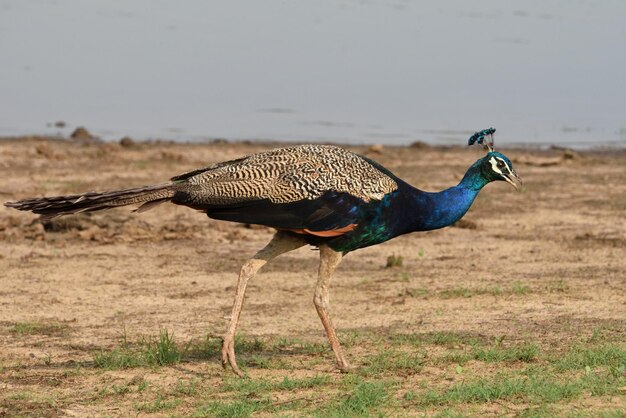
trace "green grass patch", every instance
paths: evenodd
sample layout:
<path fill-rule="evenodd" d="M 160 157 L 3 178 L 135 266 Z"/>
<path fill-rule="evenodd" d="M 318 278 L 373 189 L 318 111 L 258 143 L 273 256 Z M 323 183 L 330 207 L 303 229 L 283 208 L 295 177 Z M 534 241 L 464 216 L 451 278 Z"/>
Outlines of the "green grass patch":
<path fill-rule="evenodd" d="M 184 344 L 177 343 L 173 334 L 164 329 L 160 331 L 157 337 L 142 338 L 138 341 L 130 342 L 126 334 L 123 334 L 119 345 L 113 348 L 100 350 L 93 355 L 95 367 L 106 369 L 119 369 L 139 367 L 155 367 L 178 363 L 182 361 L 198 360 L 219 361 L 221 357 L 222 338 L 208 337 L 198 340 L 191 340 Z M 287 360 L 286 354 L 319 356 L 330 352 L 327 343 L 315 343 L 298 340 L 280 339 L 274 343 L 269 344 L 258 338 L 249 338 L 239 335 L 235 339 L 235 350 L 238 355 L 238 362 L 241 367 L 252 367 L 262 369 L 288 369 L 292 367 Z M 347 347 L 351 344 L 343 344 Z"/>
<path fill-rule="evenodd" d="M 472 350 L 471 357 L 476 360 L 487 362 L 503 362 L 501 361 L 513 362 L 517 361 L 528 362 L 533 361 L 537 357 L 539 350 L 536 344 L 529 343 L 525 343 L 520 345 L 508 347 L 503 347 L 500 345 L 493 345 L 495 346 L 485 348 L 481 347 L 474 347 Z"/>
<path fill-rule="evenodd" d="M 445 354 L 435 357 L 431 360 L 434 365 L 449 364 L 454 364 L 463 365 L 474 358 L 470 352 L 454 351 L 445 353 Z"/>
<path fill-rule="evenodd" d="M 500 296 L 505 295 L 525 295 L 531 292 L 530 287 L 520 282 L 514 282 L 509 289 L 505 289 L 498 285 L 482 288 L 472 288 L 461 286 L 443 290 L 438 292 L 437 295 L 443 299 L 464 298 L 469 298 L 482 295 Z"/>
<path fill-rule="evenodd" d="M 439 296 L 445 299 L 462 297 L 463 298 L 468 298 L 474 296 L 479 293 L 475 290 L 464 287 L 456 287 L 451 289 L 447 289 L 439 292 Z"/>
<path fill-rule="evenodd" d="M 403 257 L 401 256 L 396 256 L 395 254 L 387 257 L 385 268 L 389 268 L 402 267 L 403 265 Z"/>
<path fill-rule="evenodd" d="M 623 375 L 626 367 L 626 344 L 606 344 L 592 347 L 576 346 L 566 353 L 553 358 L 556 369 L 560 371 L 585 370 L 601 367 L 606 367 L 615 375 Z"/>
<path fill-rule="evenodd" d="M 208 359 L 221 359 L 222 338 L 208 336 L 198 341 L 189 341 L 185 346 L 183 354 L 185 359 L 207 360 Z M 235 352 L 238 354 L 250 355 L 265 352 L 269 349 L 264 341 L 256 337 L 250 338 L 241 334 L 235 335 Z"/>
<path fill-rule="evenodd" d="M 484 294 L 489 294 L 494 296 L 498 296 L 504 294 L 505 292 L 501 286 L 500 285 L 496 285 L 489 288 L 483 289 L 482 292 Z"/>
<path fill-rule="evenodd" d="M 250 379 L 232 378 L 226 379 L 224 383 L 220 386 L 220 390 L 224 392 L 231 392 L 235 393 L 239 396 L 248 397 L 253 394 L 258 394 L 271 391 L 289 391 L 301 389 L 307 389 L 315 387 L 327 385 L 329 382 L 329 377 L 325 375 L 321 375 L 308 378 L 291 378 L 286 376 L 281 380 L 275 381 L 268 379 L 261 378 L 257 379 Z"/>
<path fill-rule="evenodd" d="M 424 287 L 419 287 L 421 288 L 406 288 L 400 296 L 408 296 L 414 298 L 423 298 L 427 297 L 430 293 L 428 289 Z"/>
<path fill-rule="evenodd" d="M 175 395 L 179 395 L 192 396 L 197 395 L 198 391 L 197 387 L 199 382 L 198 379 L 194 379 L 190 380 L 178 380 L 176 386 L 174 390 Z"/>
<path fill-rule="evenodd" d="M 264 399 L 250 399 L 229 401 L 225 400 L 215 401 L 210 402 L 199 408 L 196 411 L 193 415 L 194 417 L 239 418 L 249 417 L 255 412 L 263 410 L 274 410 L 271 398 L 266 398 Z"/>
<path fill-rule="evenodd" d="M 269 391 L 273 388 L 273 384 L 271 380 L 263 378 L 252 379 L 246 378 L 230 377 L 224 380 L 226 381 L 220 386 L 220 390 L 224 392 L 232 392 L 242 397 L 249 397 L 253 395 Z"/>
<path fill-rule="evenodd" d="M 332 383 L 328 375 L 318 375 L 304 378 L 293 378 L 286 376 L 282 379 L 275 380 L 266 378 L 248 379 L 229 377 L 219 386 L 219 391 L 225 395 L 223 399 L 218 400 L 207 403 L 196 410 L 195 416 L 240 417 L 247 417 L 256 412 L 275 412 L 281 410 L 296 408 L 302 400 L 298 398 L 282 402 L 278 406 L 272 400 L 272 393 L 281 392 L 290 392 L 325 387 Z"/>
<path fill-rule="evenodd" d="M 94 366 L 98 368 L 109 369 L 120 369 L 137 367 L 147 365 L 144 359 L 144 357 L 141 351 L 128 347 L 123 347 L 119 348 L 116 348 L 110 351 L 106 351 L 102 350 L 94 354 Z"/>
<path fill-rule="evenodd" d="M 429 390 L 419 394 L 412 394 L 411 399 L 412 403 L 422 406 L 486 403 L 504 400 L 516 403 L 544 404 L 548 403 L 565 402 L 585 394 L 593 396 L 608 396 L 620 394 L 620 387 L 624 382 L 624 378 L 616 376 L 608 372 L 598 373 L 592 371 L 582 376 L 574 377 L 568 374 L 556 374 L 551 367 L 529 367 L 521 372 L 501 372 L 491 377 L 481 378 L 459 383 L 442 390 Z"/>
<path fill-rule="evenodd" d="M 157 395 L 156 400 L 139 403 L 135 405 L 135 408 L 138 412 L 153 413 L 175 409 L 180 405 L 182 401 L 178 399 L 165 400 L 161 395 Z"/>
<path fill-rule="evenodd" d="M 412 374 L 417 373 L 423 368 L 425 353 L 411 353 L 404 351 L 399 351 L 385 347 L 379 350 L 377 354 L 369 356 L 365 359 L 366 365 L 359 370 L 359 373 L 365 376 L 379 375 L 383 373 L 402 374 Z"/>
<path fill-rule="evenodd" d="M 547 287 L 548 291 L 553 292 L 557 292 L 564 293 L 569 291 L 569 286 L 564 279 L 558 279 L 560 280 L 554 281 L 549 283 Z"/>
<path fill-rule="evenodd" d="M 592 333 L 587 339 L 586 343 L 590 344 L 611 343 L 623 343 L 625 339 L 624 336 L 624 329 L 626 329 L 626 320 L 624 320 L 613 324 L 600 326 L 593 328 Z"/>
<path fill-rule="evenodd" d="M 158 339 L 150 339 L 145 345 L 144 354 L 149 365 L 160 365 L 158 366 L 177 363 L 181 360 L 182 355 L 181 351 L 176 344 L 174 340 L 173 334 L 171 334 L 166 330 L 161 330 Z"/>
<path fill-rule="evenodd" d="M 477 337 L 453 332 L 443 331 L 439 332 L 420 334 L 408 334 L 398 333 L 390 335 L 387 339 L 391 344 L 405 344 L 417 346 L 422 346 L 430 344 L 440 346 L 455 346 L 465 344 L 476 344 L 478 341 Z"/>
<path fill-rule="evenodd" d="M 8 416 L 52 416 L 63 406 L 63 402 L 59 401 L 57 393 L 46 394 L 42 394 L 29 391 L 20 391 L 2 396 L 0 394 L 0 413 L 6 412 Z"/>
<path fill-rule="evenodd" d="M 178 363 L 182 359 L 183 351 L 177 345 L 172 334 L 165 330 L 161 330 L 158 337 L 146 339 L 137 344 L 130 344 L 124 334 L 121 346 L 108 351 L 102 350 L 94 354 L 94 364 L 96 368 L 111 369 L 119 369 L 146 366 L 152 367 Z"/>
<path fill-rule="evenodd" d="M 292 379 L 286 376 L 281 382 L 276 385 L 277 390 L 286 390 L 307 389 L 319 386 L 327 385 L 329 382 L 329 377 L 326 375 L 318 375 L 310 378 Z"/>
<path fill-rule="evenodd" d="M 282 410 L 292 410 L 300 406 L 301 400 L 298 396 L 291 400 L 282 401 L 278 404 L 272 400 L 272 394 L 278 392 L 289 392 L 324 387 L 330 383 L 329 377 L 324 375 L 307 378 L 295 378 L 285 377 L 281 380 L 273 380 L 265 378 L 252 379 L 231 377 L 226 379 L 219 389 L 226 396 L 222 399 L 209 402 L 197 409 L 194 416 L 218 417 L 248 417 L 257 412 L 275 413 Z"/>
<path fill-rule="evenodd" d="M 498 343 L 489 346 L 485 346 L 475 342 L 461 350 L 455 350 L 449 351 L 432 359 L 433 364 L 457 364 L 462 365 L 471 360 L 475 360 L 487 363 L 510 362 L 533 362 L 539 358 L 539 349 L 537 345 L 533 343 L 523 343 L 518 345 L 508 346 L 504 346 Z"/>
<path fill-rule="evenodd" d="M 531 290 L 529 286 L 518 281 L 513 283 L 512 289 L 512 293 L 518 295 L 525 295 L 531 292 Z"/>
<path fill-rule="evenodd" d="M 553 402 L 569 398 L 579 394 L 582 389 L 572 382 L 561 382 L 522 378 L 518 377 L 498 377 L 494 379 L 486 378 L 460 383 L 441 391 L 430 390 L 420 397 L 417 403 L 424 406 L 431 405 L 439 405 L 465 403 L 485 403 L 500 400 L 520 400 L 524 398 L 529 398 L 544 402 Z"/>
<path fill-rule="evenodd" d="M 138 160 L 140 161 L 135 161 L 131 163 L 131 166 L 134 168 L 142 170 L 146 169 L 148 166 L 148 162 L 143 160 Z"/>
<path fill-rule="evenodd" d="M 116 402 L 128 409 L 125 414 L 155 414 L 167 416 L 247 417 L 255 415 L 340 417 L 424 415 L 445 417 L 514 414 L 531 417 L 575 414 L 585 405 L 601 405 L 591 409 L 590 415 L 616 416 L 616 402 L 626 386 L 626 346 L 622 341 L 606 342 L 601 335 L 614 335 L 620 331 L 598 331 L 596 336 L 581 336 L 578 344 L 563 352 L 537 341 L 507 341 L 505 336 L 493 337 L 449 331 L 415 334 L 381 333 L 379 328 L 368 332 L 350 330 L 341 337 L 357 348 L 356 371 L 347 375 L 331 372 L 332 353 L 320 337 L 314 343 L 296 339 L 264 339 L 237 337 L 236 344 L 241 363 L 256 367 L 249 373 L 254 377 L 241 379 L 220 368 L 221 339 L 214 337 L 200 338 L 187 342 L 178 342 L 170 331 L 162 330 L 156 336 L 129 342 L 125 334 L 116 347 L 96 353 L 93 364 L 102 369 L 137 367 L 152 368 L 197 359 L 196 363 L 152 372 L 169 379 L 152 378 L 149 384 L 140 369 L 132 379 L 124 380 L 84 365 L 72 364 L 66 372 L 44 368 L 45 374 L 35 376 L 43 388 L 35 386 L 33 392 L 14 391 L 0 398 L 0 410 L 17 411 L 18 415 L 50 415 L 61 407 L 85 398 L 85 391 L 74 396 L 67 388 L 80 387 L 86 375 L 107 377 L 87 390 L 90 404 L 96 412 L 100 406 Z M 17 366 L 0 370 L 0 377 L 31 382 L 37 370 Z M 46 378 L 63 387 L 56 396 L 41 391 L 50 391 Z M 325 370 L 313 375 L 311 370 Z"/>
<path fill-rule="evenodd" d="M 163 395 L 134 405 L 135 411 L 143 413 L 174 413 L 181 403 L 193 399 L 196 406 L 195 416 L 245 417 L 257 414 L 346 417 L 401 414 L 409 409 L 426 413 L 435 409 L 440 416 L 454 416 L 459 410 L 473 413 L 495 403 L 506 402 L 525 406 L 523 416 L 547 416 L 562 412 L 579 399 L 593 397 L 609 397 L 620 395 L 625 384 L 626 348 L 622 343 L 594 343 L 581 343 L 564 353 L 544 352 L 533 342 L 511 343 L 502 336 L 497 338 L 448 332 L 383 335 L 351 331 L 341 336 L 351 345 L 358 345 L 372 354 L 361 357 L 362 365 L 356 372 L 339 378 L 325 374 L 301 378 L 289 376 L 289 370 L 308 368 L 311 364 L 294 362 L 290 354 L 306 355 L 324 362 L 332 361 L 327 344 L 293 339 L 262 340 L 255 338 L 237 337 L 236 344 L 241 364 L 287 372 L 283 377 L 243 379 L 228 375 L 217 385 L 213 386 L 211 398 L 198 402 L 197 397 L 208 395 L 202 388 L 202 379 L 180 380 Z M 100 352 L 94 358 L 94 363 L 101 368 L 151 367 L 177 363 L 191 357 L 220 361 L 221 338 L 208 338 L 179 345 L 170 332 L 162 330 L 157 338 L 148 338 L 131 345 L 124 337 L 120 346 L 112 350 Z M 425 366 L 441 367 L 451 363 L 444 369 L 450 380 L 404 384 L 407 376 L 419 374 Z M 102 396 L 123 396 L 141 391 L 134 385 L 107 386 Z M 489 363 L 498 363 L 497 367 L 481 367 Z M 557 403 L 558 407 L 545 407 Z M 529 363 L 521 370 L 522 363 Z M 428 355 L 433 350 L 437 355 Z"/>
<path fill-rule="evenodd" d="M 607 409 L 594 412 L 594 415 L 599 418 L 624 418 L 626 415 L 626 413 L 623 408 L 618 408 L 620 409 Z"/>
<path fill-rule="evenodd" d="M 57 322 L 42 323 L 36 322 L 16 322 L 10 330 L 14 335 L 35 335 L 58 336 L 62 336 L 68 334 L 69 327 L 65 324 Z"/>
<path fill-rule="evenodd" d="M 321 417 L 356 417 L 373 416 L 383 405 L 387 405 L 392 400 L 388 391 L 383 382 L 359 382 L 352 390 L 348 396 L 343 396 L 330 403 L 330 405 L 318 409 L 311 415 Z"/>

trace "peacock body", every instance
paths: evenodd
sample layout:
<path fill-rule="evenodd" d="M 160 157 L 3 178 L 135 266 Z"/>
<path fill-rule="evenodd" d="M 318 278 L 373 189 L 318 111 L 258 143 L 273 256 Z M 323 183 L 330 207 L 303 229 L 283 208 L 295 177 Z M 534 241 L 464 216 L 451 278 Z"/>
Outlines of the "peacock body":
<path fill-rule="evenodd" d="M 406 233 L 442 228 L 455 222 L 466 213 L 480 190 L 489 181 L 488 172 L 484 173 L 479 162 L 473 165 L 458 185 L 438 193 L 425 192 L 408 184 L 374 161 L 339 147 L 328 145 L 302 145 L 256 154 L 249 157 L 219 164 L 174 177 L 172 202 L 205 211 L 209 217 L 222 220 L 264 225 L 302 235 L 312 245 L 326 244 L 334 250 L 344 253 L 380 243 Z M 511 164 L 504 155 L 490 152 L 489 158 L 496 157 Z"/>
<path fill-rule="evenodd" d="M 467 212 L 480 190 L 491 181 L 502 180 L 517 186 L 519 179 L 507 157 L 492 149 L 492 129 L 475 133 L 469 143 L 484 143 L 490 151 L 470 167 L 458 185 L 439 192 L 426 192 L 411 186 L 374 161 L 339 147 L 328 145 L 304 145 L 282 148 L 212 165 L 174 177 L 167 183 L 103 193 L 92 192 L 79 195 L 35 198 L 5 204 L 20 210 L 28 210 L 47 218 L 68 214 L 140 203 L 139 212 L 166 201 L 204 211 L 211 218 L 228 221 L 264 225 L 279 230 L 270 243 L 245 264 L 241 271 L 230 324 L 224 339 L 222 354 L 224 364 L 230 364 L 235 372 L 241 374 L 235 362 L 234 337 L 247 282 L 266 262 L 283 253 L 308 244 L 319 247 L 321 256 L 319 278 L 314 301 L 341 370 L 348 368 L 327 311 L 328 299 L 328 282 L 341 257 L 350 251 L 381 243 L 400 235 L 416 231 L 425 231 L 445 227 L 457 221 Z"/>

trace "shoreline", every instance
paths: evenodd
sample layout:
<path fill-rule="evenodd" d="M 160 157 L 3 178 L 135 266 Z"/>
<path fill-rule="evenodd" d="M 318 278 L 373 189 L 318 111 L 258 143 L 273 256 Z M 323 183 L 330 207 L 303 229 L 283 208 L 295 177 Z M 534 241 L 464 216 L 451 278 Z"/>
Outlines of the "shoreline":
<path fill-rule="evenodd" d="M 62 135 L 35 135 L 0 136 L 0 141 L 55 141 L 73 143 L 91 143 L 114 144 L 126 140 L 136 144 L 202 145 L 219 144 L 271 146 L 276 148 L 308 143 L 335 145 L 348 148 L 358 148 L 379 147 L 400 149 L 409 148 L 454 149 L 463 149 L 469 146 L 463 145 L 463 141 L 459 144 L 434 144 L 418 140 L 408 144 L 386 144 L 378 142 L 364 142 L 358 143 L 335 141 L 325 141 L 321 140 L 312 142 L 292 140 L 284 141 L 269 139 L 242 139 L 210 138 L 193 140 L 182 140 L 163 138 L 153 138 L 137 139 L 126 136 L 119 139 L 103 139 L 95 136 L 88 138 L 77 139 Z M 570 150 L 579 153 L 602 153 L 609 152 L 626 153 L 626 143 L 592 145 L 570 144 L 560 144 L 551 142 L 539 143 L 526 143 L 516 142 L 512 143 L 498 142 L 496 136 L 496 149 L 518 151 L 541 152 L 549 152 L 554 151 L 559 152 Z"/>

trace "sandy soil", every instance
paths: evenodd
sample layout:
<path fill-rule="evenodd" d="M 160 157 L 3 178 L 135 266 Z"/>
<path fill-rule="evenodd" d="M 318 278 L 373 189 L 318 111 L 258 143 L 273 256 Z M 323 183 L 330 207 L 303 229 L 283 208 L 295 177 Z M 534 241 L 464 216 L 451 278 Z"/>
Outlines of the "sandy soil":
<path fill-rule="evenodd" d="M 383 333 L 447 331 L 515 340 L 530 338 L 548 346 L 564 348 L 595 327 L 606 326 L 626 332 L 626 152 L 585 152 L 504 150 L 526 183 L 520 194 L 504 183 L 487 185 L 460 225 L 437 231 L 407 235 L 378 246 L 352 253 L 343 260 L 331 288 L 331 308 L 338 331 L 365 330 Z M 271 229 L 214 221 L 195 211 L 167 204 L 141 214 L 132 214 L 128 208 L 70 217 L 43 226 L 34 215 L 0 207 L 0 367 L 19 363 L 30 370 L 50 358 L 56 363 L 91 360 L 94 348 L 115 346 L 123 332 L 133 335 L 155 335 L 161 327 L 173 330 L 181 341 L 224 332 L 239 266 L 272 237 Z M 174 175 L 215 162 L 273 148 L 278 144 L 192 144 L 152 143 L 123 145 L 22 138 L 0 141 L 0 200 L 111 189 L 161 182 Z M 306 247 L 276 259 L 250 284 L 239 330 L 249 336 L 325 339 L 312 302 L 317 267 L 317 253 Z M 483 154 L 480 149 L 415 147 L 411 148 L 354 148 L 373 158 L 409 182 L 425 190 L 439 190 L 457 183 L 469 165 Z M 17 323 L 56 323 L 64 325 L 64 335 L 17 335 L 10 330 Z M 13 391 L 28 383 L 14 381 L 0 368 L 0 387 Z M 403 267 L 384 268 L 389 255 L 403 256 Z M 224 374 L 217 363 L 194 364 L 194 368 Z M 477 293 L 475 297 L 444 297 L 464 289 Z M 347 355 L 358 366 L 361 353 L 354 347 Z M 319 370 L 333 372 L 333 364 L 325 361 Z M 515 295 L 520 286 L 527 288 L 526 297 Z M 483 290 L 496 288 L 504 290 L 499 296 Z"/>

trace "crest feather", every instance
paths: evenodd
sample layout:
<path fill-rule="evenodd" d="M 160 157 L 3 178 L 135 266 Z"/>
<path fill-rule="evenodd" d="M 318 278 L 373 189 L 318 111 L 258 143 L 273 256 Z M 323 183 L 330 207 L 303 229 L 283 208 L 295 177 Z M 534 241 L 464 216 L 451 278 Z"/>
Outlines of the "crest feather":
<path fill-rule="evenodd" d="M 469 138 L 468 143 L 468 147 L 475 143 L 483 145 L 484 148 L 491 152 L 494 150 L 494 144 L 493 135 L 497 129 L 492 127 L 487 129 L 476 132 Z"/>

